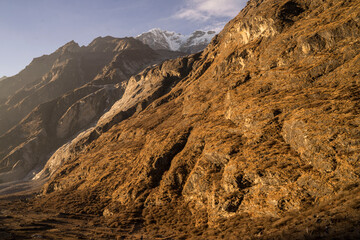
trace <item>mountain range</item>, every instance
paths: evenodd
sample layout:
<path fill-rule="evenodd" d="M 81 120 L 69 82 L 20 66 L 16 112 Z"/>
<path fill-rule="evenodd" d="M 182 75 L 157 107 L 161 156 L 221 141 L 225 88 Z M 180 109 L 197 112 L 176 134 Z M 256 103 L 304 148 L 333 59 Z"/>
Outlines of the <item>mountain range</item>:
<path fill-rule="evenodd" d="M 84 48 L 71 41 L 50 55 L 37 58 L 19 74 L 0 82 L 0 127 L 0 182 L 0 203 L 1 209 L 0 236 L 4 239 L 25 239 L 29 237 L 51 239 L 354 239 L 360 238 L 360 126 L 360 1 L 345 0 L 250 0 L 244 9 L 217 34 L 203 51 L 188 55 L 178 51 L 190 38 L 157 29 L 134 38 L 98 38 Z M 201 39 L 213 32 L 196 35 Z"/>
<path fill-rule="evenodd" d="M 161 49 L 184 52 L 189 54 L 198 52 L 204 49 L 210 42 L 212 38 L 216 35 L 216 31 L 196 31 L 189 35 L 185 35 L 156 28 L 151 30 L 136 37 L 139 40 L 148 45 L 152 48 L 157 50 Z"/>
<path fill-rule="evenodd" d="M 157 30 L 150 31 L 136 38 L 128 38 L 100 37 L 95 39 L 87 46 L 81 47 L 73 41 L 66 44 L 53 53 L 34 59 L 25 69 L 15 76 L 3 79 L 0 83 L 0 183 L 21 179 L 25 177 L 29 178 L 42 167 L 49 157 L 51 153 L 78 133 L 96 123 L 99 118 L 116 100 L 121 98 L 130 77 L 149 66 L 159 63 L 164 60 L 178 57 L 187 54 L 181 51 L 202 51 L 210 41 L 214 32 L 207 33 L 198 31 L 187 37 L 173 32 Z M 159 43 L 163 40 L 157 35 L 153 35 L 154 32 L 174 37 L 166 43 L 174 42 L 170 45 L 165 45 L 161 48 L 146 44 L 152 39 L 152 43 Z M 173 47 L 176 42 L 180 44 L 177 48 Z"/>
<path fill-rule="evenodd" d="M 81 47 L 73 41 L 66 44 L 53 53 L 36 59 L 21 72 L 0 82 L 0 94 L 3 98 L 0 104 L 0 182 L 5 182 L 22 179 L 43 166 L 50 154 L 80 131 L 87 128 L 96 122 L 101 115 L 118 99 L 122 96 L 129 78 L 147 67 L 167 59 L 183 55 L 182 53 L 163 50 L 155 50 L 133 38 L 127 38 L 99 37 L 85 47 Z"/>

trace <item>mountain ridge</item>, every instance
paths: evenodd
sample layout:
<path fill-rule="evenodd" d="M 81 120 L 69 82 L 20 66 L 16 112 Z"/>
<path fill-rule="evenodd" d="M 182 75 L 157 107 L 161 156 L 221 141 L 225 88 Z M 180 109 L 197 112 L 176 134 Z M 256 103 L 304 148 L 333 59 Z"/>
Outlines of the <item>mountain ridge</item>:
<path fill-rule="evenodd" d="M 40 71 L 30 80 L 26 79 L 22 82 L 28 81 L 27 85 L 19 89 L 4 102 L 0 107 L 0 182 L 20 180 L 29 174 L 29 172 L 44 165 L 50 153 L 54 151 L 79 131 L 89 126 L 122 95 L 124 86 L 128 78 L 150 65 L 158 63 L 166 59 L 175 57 L 182 54 L 170 52 L 153 50 L 148 46 L 133 38 L 98 37 L 87 46 L 81 47 L 73 41 L 66 44 L 50 55 L 36 59 L 23 71 L 31 71 L 36 72 L 39 60 L 48 62 L 47 73 Z M 23 78 L 22 73 L 2 83 L 5 88 L 11 86 L 12 82 Z"/>
<path fill-rule="evenodd" d="M 216 31 L 202 31 L 198 30 L 189 35 L 184 35 L 174 32 L 163 30 L 159 28 L 154 28 L 137 36 L 136 39 L 138 39 L 144 43 L 157 50 L 161 49 L 184 52 L 189 54 L 198 52 L 204 49 L 210 42 L 212 38 L 216 35 Z"/>
<path fill-rule="evenodd" d="M 36 58 L 20 73 L 12 77 L 4 79 L 0 84 L 0 96 L 3 97 L 0 102 L 0 182 L 16 180 L 20 177 L 24 177 L 27 173 L 22 171 L 30 171 L 32 167 L 43 165 L 46 157 L 60 144 L 59 139 L 65 140 L 73 134 L 91 124 L 98 118 L 105 109 L 109 108 L 114 101 L 123 94 L 126 83 L 130 76 L 147 67 L 167 59 L 175 58 L 185 54 L 165 49 L 155 50 L 138 40 L 131 37 L 121 38 L 107 36 L 96 38 L 86 46 L 81 46 L 73 40 L 58 48 L 54 53 Z M 92 101 L 94 97 L 99 99 L 100 108 L 88 106 L 87 110 L 95 111 L 85 118 L 81 117 L 80 111 L 85 114 L 85 109 L 77 102 Z M 52 115 L 55 119 L 59 118 L 57 123 L 44 117 L 45 113 Z M 51 109 L 46 105 L 51 105 L 65 116 L 61 117 Z M 42 128 L 49 123 L 57 129 L 55 134 L 51 128 Z M 74 115 L 86 121 L 83 123 L 75 120 Z M 79 95 L 68 98 L 73 90 Z M 36 146 L 43 145 L 48 147 L 41 149 Z M 58 98 L 68 99 L 69 104 Z M 54 105 L 62 104 L 67 107 L 59 107 Z M 115 84 L 124 84 L 119 87 Z M 31 125 L 30 130 L 25 128 Z"/>

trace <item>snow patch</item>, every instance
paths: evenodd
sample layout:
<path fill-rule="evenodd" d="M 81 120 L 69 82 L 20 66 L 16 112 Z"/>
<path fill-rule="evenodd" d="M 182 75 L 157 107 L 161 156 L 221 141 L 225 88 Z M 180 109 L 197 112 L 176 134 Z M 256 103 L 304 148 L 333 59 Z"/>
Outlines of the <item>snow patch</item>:
<path fill-rule="evenodd" d="M 205 45 L 209 44 L 212 39 L 217 33 L 216 31 L 196 31 L 189 35 L 184 35 L 175 32 L 163 30 L 158 28 L 155 28 L 141 34 L 135 37 L 144 43 L 155 49 L 165 49 L 175 51 L 179 51 L 193 47 L 199 45 Z"/>

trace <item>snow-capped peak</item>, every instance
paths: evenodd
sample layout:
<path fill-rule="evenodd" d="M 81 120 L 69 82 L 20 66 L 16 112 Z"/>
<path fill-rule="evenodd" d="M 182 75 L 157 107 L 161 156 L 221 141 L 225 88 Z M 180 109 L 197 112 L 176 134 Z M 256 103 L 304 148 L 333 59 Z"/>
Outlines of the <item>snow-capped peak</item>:
<path fill-rule="evenodd" d="M 143 33 L 136 37 L 138 39 L 144 43 L 147 44 L 154 49 L 163 49 L 175 51 L 180 51 L 184 52 L 191 53 L 197 52 L 203 50 L 210 42 L 212 38 L 216 35 L 216 31 L 196 31 L 189 35 L 184 35 L 175 32 L 163 30 L 158 28 L 155 28 Z"/>

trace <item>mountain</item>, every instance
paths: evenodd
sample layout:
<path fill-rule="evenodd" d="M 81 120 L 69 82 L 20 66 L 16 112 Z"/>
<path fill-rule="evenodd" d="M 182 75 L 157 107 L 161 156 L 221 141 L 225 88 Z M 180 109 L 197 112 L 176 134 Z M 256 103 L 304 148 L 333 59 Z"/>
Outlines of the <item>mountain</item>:
<path fill-rule="evenodd" d="M 17 75 L 1 82 L 2 89 L 6 89 L 2 95 L 7 97 L 0 106 L 0 183 L 23 179 L 37 169 L 42 167 L 52 152 L 65 143 L 81 130 L 88 128 L 123 94 L 128 78 L 149 66 L 169 58 L 175 57 L 179 54 L 167 51 L 156 51 L 139 41 L 132 38 L 122 38 L 105 37 L 96 39 L 87 46 L 81 47 L 76 43 L 72 41 L 60 48 L 53 54 L 36 59 L 24 70 Z"/>
<path fill-rule="evenodd" d="M 10 239 L 31 236 L 52 239 L 62 238 L 129 239 L 352 239 L 359 239 L 360 205 L 359 127 L 360 121 L 360 76 L 359 72 L 360 54 L 360 1 L 335 0 L 250 0 L 247 5 L 211 42 L 203 52 L 163 62 L 131 76 L 123 85 L 123 93 L 95 124 L 67 142 L 55 151 L 43 169 L 30 184 L 38 184 L 40 180 L 46 181 L 42 190 L 24 200 L 9 199 L 0 201 L 3 216 L 0 233 Z M 107 67 L 104 73 L 110 73 L 115 64 Z"/>
<path fill-rule="evenodd" d="M 0 77 L 0 81 L 1 81 L 7 78 L 6 76 L 2 76 L 4 77 Z"/>
<path fill-rule="evenodd" d="M 216 31 L 196 31 L 189 35 L 184 35 L 177 33 L 163 30 L 156 28 L 135 37 L 139 40 L 148 45 L 152 48 L 157 50 L 162 49 L 168 50 L 177 51 L 188 53 L 194 53 L 202 51 L 210 42 L 212 38 L 216 35 Z"/>

